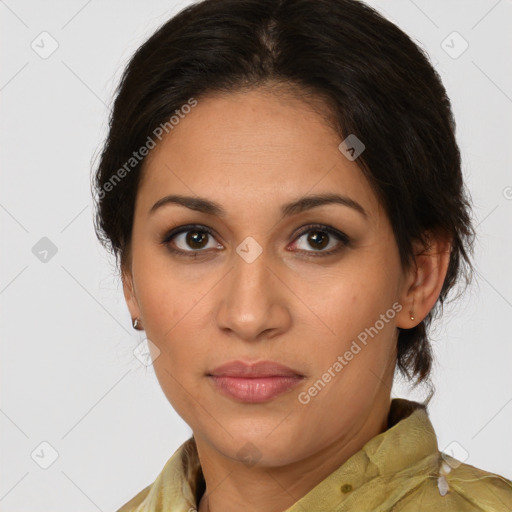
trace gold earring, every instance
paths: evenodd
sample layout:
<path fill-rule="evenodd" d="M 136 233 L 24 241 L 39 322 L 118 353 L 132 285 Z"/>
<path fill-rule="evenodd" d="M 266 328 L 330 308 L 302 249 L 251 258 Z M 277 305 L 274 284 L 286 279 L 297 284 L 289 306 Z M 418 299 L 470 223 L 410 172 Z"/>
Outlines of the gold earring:
<path fill-rule="evenodd" d="M 141 322 L 139 318 L 134 318 L 136 319 L 132 319 L 132 325 L 134 329 L 139 330 L 143 330 L 143 326 L 142 328 Z"/>
<path fill-rule="evenodd" d="M 414 311 L 413 313 L 414 307 L 414 298 L 413 296 L 412 308 L 413 309 L 409 311 L 410 315 L 410 320 L 413 321 L 415 320 Z"/>

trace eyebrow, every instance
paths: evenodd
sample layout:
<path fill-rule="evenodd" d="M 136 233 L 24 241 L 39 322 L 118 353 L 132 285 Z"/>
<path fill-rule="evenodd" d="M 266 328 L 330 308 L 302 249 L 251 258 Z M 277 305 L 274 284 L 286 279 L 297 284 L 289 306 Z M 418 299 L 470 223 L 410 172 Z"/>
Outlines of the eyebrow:
<path fill-rule="evenodd" d="M 356 201 L 346 196 L 335 194 L 320 194 L 307 196 L 286 204 L 282 206 L 281 211 L 283 217 L 287 217 L 298 214 L 313 208 L 329 204 L 339 204 L 354 209 L 367 219 L 369 216 L 365 209 Z M 224 218 L 226 217 L 226 211 L 217 203 L 206 198 L 177 195 L 168 195 L 158 200 L 151 208 L 148 213 L 149 216 L 162 207 L 169 204 L 177 204 L 195 211 Z"/>

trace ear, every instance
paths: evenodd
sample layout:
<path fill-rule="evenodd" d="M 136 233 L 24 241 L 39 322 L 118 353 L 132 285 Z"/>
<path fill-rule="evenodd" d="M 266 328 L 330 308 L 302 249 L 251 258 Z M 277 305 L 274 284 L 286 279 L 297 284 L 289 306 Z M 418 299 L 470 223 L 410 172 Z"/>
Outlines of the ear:
<path fill-rule="evenodd" d="M 122 277 L 123 291 L 126 302 L 132 319 L 138 318 L 141 316 L 139 307 L 135 292 L 132 273 L 129 268 L 123 268 L 121 273 Z"/>
<path fill-rule="evenodd" d="M 450 260 L 451 248 L 451 238 L 443 234 L 429 231 L 426 234 L 426 244 L 419 241 L 413 242 L 414 252 L 414 262 L 406 274 L 400 302 L 404 308 L 397 315 L 396 326 L 404 329 L 409 329 L 415 327 L 427 316 L 439 297 L 446 275 Z M 415 318 L 411 321 L 411 313 Z"/>

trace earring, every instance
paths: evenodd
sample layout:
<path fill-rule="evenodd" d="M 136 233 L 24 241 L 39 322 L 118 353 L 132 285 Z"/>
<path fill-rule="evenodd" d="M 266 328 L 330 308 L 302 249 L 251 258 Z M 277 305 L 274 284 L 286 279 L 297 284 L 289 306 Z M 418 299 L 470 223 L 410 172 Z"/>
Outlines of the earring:
<path fill-rule="evenodd" d="M 139 330 L 143 330 L 143 328 L 141 324 L 141 322 L 139 318 L 134 318 L 136 319 L 132 319 L 132 324 L 134 329 Z"/>
<path fill-rule="evenodd" d="M 410 311 L 410 317 L 411 321 L 414 321 L 415 319 L 414 315 L 412 311 Z"/>

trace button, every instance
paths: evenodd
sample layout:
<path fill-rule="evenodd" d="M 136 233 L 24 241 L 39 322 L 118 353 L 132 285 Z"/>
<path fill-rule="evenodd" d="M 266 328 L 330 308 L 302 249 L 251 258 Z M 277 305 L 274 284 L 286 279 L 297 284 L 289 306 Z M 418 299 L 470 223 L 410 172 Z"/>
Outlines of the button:
<path fill-rule="evenodd" d="M 347 493 L 351 491 L 353 489 L 351 484 L 345 484 L 341 486 L 341 490 L 343 493 Z"/>

